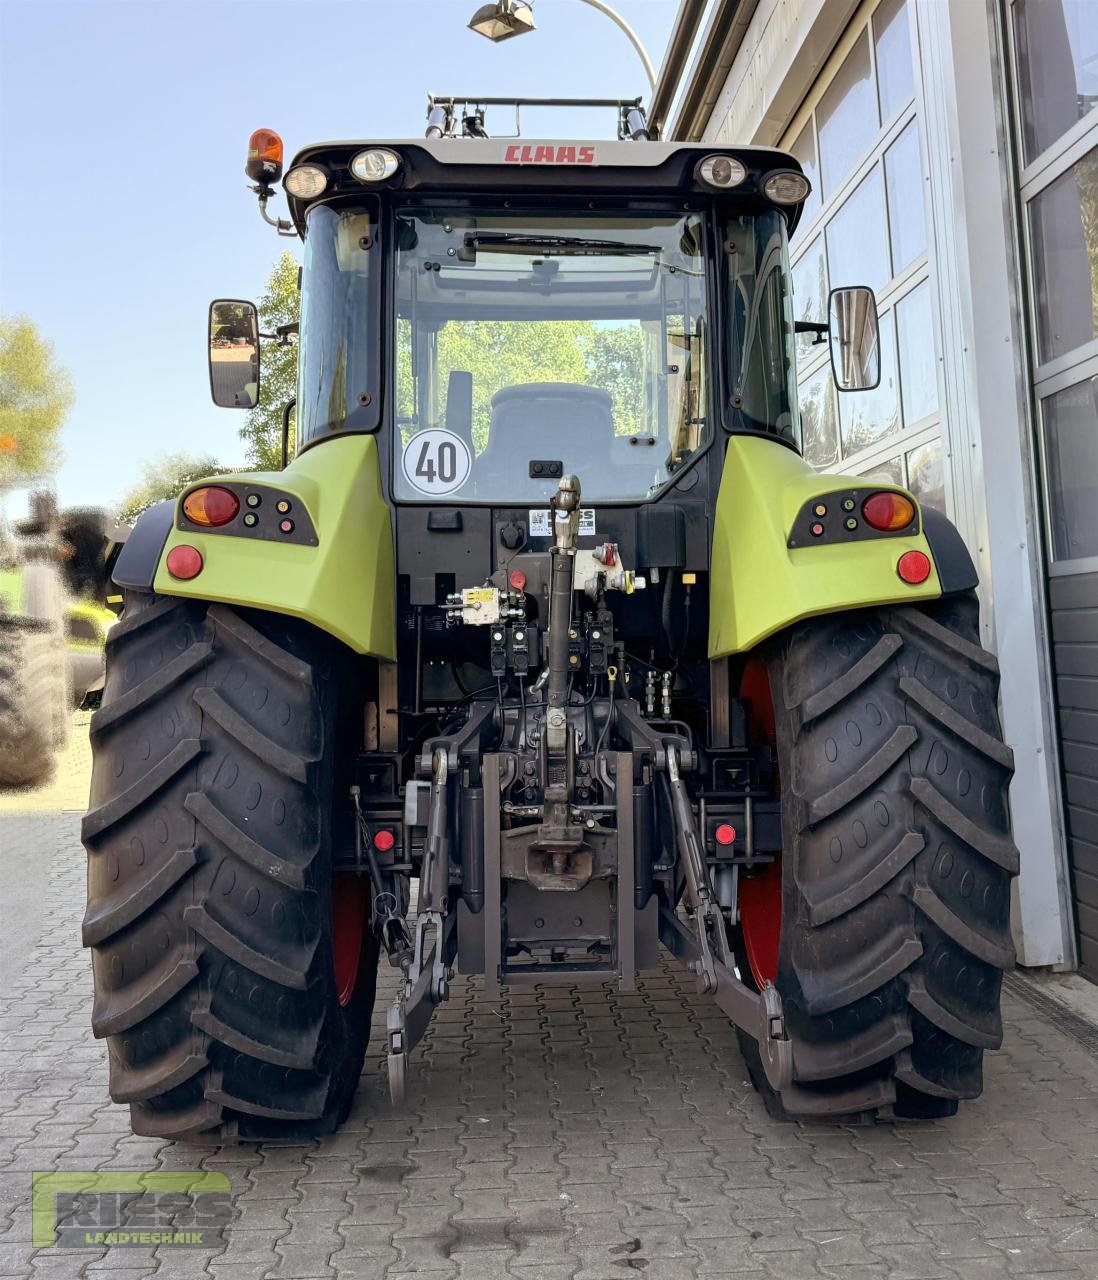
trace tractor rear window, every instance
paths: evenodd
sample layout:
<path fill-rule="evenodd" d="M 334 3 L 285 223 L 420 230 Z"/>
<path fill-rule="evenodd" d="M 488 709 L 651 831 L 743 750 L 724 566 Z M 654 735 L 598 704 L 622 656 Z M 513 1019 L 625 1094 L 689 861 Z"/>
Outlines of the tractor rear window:
<path fill-rule="evenodd" d="M 594 501 L 642 499 L 656 492 L 702 449 L 708 440 L 706 281 L 702 220 L 699 215 L 535 215 L 418 209 L 400 213 L 397 222 L 396 408 L 400 442 L 394 458 L 394 492 L 402 499 L 507 502 L 548 500 L 561 470 L 580 475 L 585 497 Z"/>

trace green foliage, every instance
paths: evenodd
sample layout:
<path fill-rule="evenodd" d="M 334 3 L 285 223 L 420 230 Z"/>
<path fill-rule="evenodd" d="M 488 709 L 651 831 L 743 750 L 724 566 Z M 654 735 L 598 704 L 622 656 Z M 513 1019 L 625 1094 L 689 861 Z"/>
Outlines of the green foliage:
<path fill-rule="evenodd" d="M 24 317 L 0 317 L 0 484 L 54 471 L 59 460 L 58 439 L 61 426 L 72 404 L 73 393 L 69 374 L 54 362 L 53 346 L 42 338 L 35 326 Z"/>
<path fill-rule="evenodd" d="M 142 480 L 122 499 L 117 518 L 123 523 L 132 525 L 147 508 L 164 499 L 175 499 L 186 488 L 198 480 L 232 470 L 223 466 L 211 455 L 193 456 L 181 452 L 161 458 L 145 466 Z"/>
<path fill-rule="evenodd" d="M 296 395 L 298 344 L 293 338 L 285 347 L 272 338 L 260 342 L 261 374 L 261 393 L 258 405 L 248 412 L 247 421 L 240 433 L 246 444 L 249 464 L 260 470 L 278 470 L 281 464 L 281 439 L 283 406 Z M 276 262 L 258 306 L 261 330 L 273 333 L 277 326 L 297 322 L 299 317 L 298 262 L 290 252 L 285 251 Z M 293 449 L 293 418 L 291 414 L 291 454 Z"/>

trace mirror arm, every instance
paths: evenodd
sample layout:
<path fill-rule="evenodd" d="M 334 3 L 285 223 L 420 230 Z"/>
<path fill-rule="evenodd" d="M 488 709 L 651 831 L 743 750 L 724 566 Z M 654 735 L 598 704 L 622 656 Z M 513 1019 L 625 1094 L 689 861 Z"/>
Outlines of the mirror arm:
<path fill-rule="evenodd" d="M 279 235 L 296 237 L 296 231 L 292 222 L 279 218 L 272 218 L 267 212 L 266 206 L 270 197 L 275 194 L 273 188 L 262 184 L 257 184 L 249 188 L 257 195 L 261 217 L 270 225 L 275 227 Z"/>
<path fill-rule="evenodd" d="M 797 320 L 794 324 L 794 333 L 812 333 L 816 335 L 811 345 L 819 345 L 826 342 L 829 329 L 828 323 Z"/>

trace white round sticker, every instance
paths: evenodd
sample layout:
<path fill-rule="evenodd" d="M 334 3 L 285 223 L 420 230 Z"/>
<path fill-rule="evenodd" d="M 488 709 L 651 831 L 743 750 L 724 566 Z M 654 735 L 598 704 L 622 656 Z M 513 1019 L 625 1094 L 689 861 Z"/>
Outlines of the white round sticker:
<path fill-rule="evenodd" d="M 409 441 L 403 451 L 402 464 L 404 475 L 415 489 L 430 496 L 444 496 L 460 488 L 467 480 L 471 469 L 472 459 L 468 445 L 455 433 L 438 427 L 417 432 Z"/>

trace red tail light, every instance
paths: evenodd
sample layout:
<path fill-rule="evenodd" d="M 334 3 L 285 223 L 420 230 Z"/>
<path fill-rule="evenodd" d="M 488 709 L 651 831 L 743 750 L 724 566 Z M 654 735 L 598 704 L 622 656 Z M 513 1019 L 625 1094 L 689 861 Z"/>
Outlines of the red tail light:
<path fill-rule="evenodd" d="M 169 573 L 174 578 L 184 580 L 192 579 L 200 573 L 203 567 L 203 560 L 201 555 L 195 547 L 184 544 L 173 547 L 166 557 L 166 566 Z"/>
<path fill-rule="evenodd" d="M 240 509 L 240 501 L 234 493 L 222 486 L 204 486 L 191 492 L 183 501 L 183 513 L 193 523 L 210 527 L 218 527 L 226 524 L 236 517 Z"/>
<path fill-rule="evenodd" d="M 907 527 L 913 523 L 916 517 L 916 508 L 912 501 L 902 494 L 888 491 L 871 494 L 862 504 L 862 515 L 868 525 L 880 531 L 896 531 Z"/>
<path fill-rule="evenodd" d="M 897 563 L 897 573 L 904 582 L 910 585 L 920 585 L 929 578 L 932 568 L 931 560 L 924 552 L 913 550 L 905 553 Z"/>

